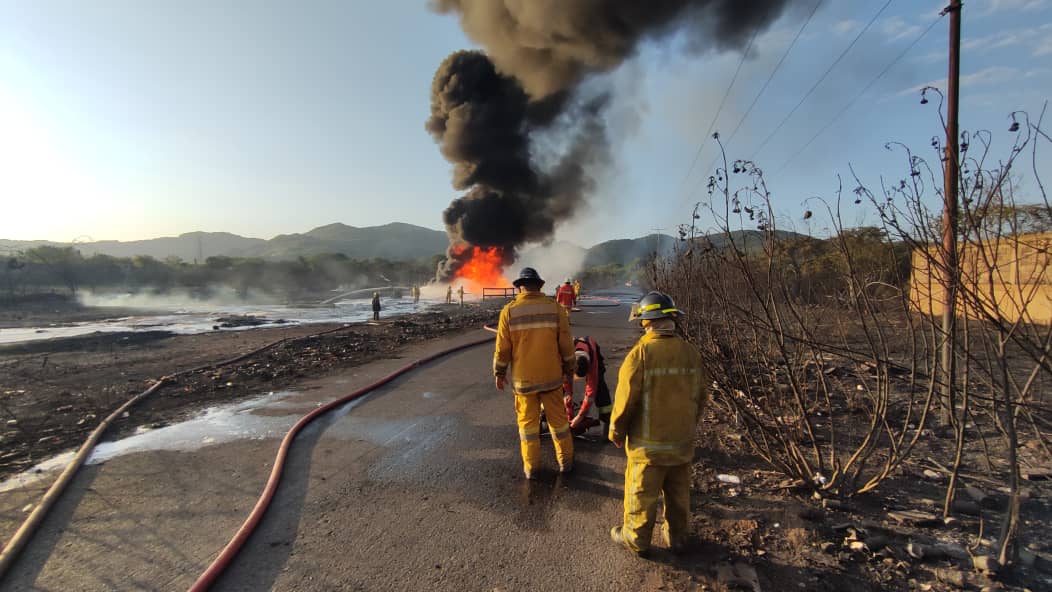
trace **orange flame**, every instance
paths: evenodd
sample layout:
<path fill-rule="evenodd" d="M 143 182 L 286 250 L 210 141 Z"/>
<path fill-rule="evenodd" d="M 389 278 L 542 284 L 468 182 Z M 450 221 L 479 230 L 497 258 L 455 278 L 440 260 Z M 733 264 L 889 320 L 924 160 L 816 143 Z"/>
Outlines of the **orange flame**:
<path fill-rule="evenodd" d="M 503 250 L 499 247 L 481 247 L 465 246 L 456 250 L 456 255 L 463 258 L 465 253 L 470 252 L 470 254 L 454 274 L 454 283 L 459 279 L 464 285 L 466 290 L 479 295 L 484 287 L 511 287 L 511 283 L 503 274 L 502 268 L 504 257 Z"/>

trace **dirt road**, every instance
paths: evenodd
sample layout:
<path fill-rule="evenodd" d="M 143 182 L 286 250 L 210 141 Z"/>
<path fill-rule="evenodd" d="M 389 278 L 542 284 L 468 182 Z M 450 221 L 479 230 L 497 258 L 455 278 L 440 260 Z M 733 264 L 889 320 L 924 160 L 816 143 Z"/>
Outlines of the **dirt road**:
<path fill-rule="evenodd" d="M 659 551 L 652 562 L 636 559 L 609 543 L 606 531 L 620 519 L 623 455 L 608 444 L 578 441 L 577 470 L 569 476 L 557 476 L 549 444 L 544 449 L 548 469 L 534 484 L 522 480 L 511 395 L 494 391 L 489 370 L 493 347 L 487 344 L 436 362 L 382 389 L 351 408 L 319 421 L 296 441 L 283 485 L 259 530 L 215 588 L 221 590 L 492 590 L 561 589 L 614 591 L 660 589 L 671 559 Z M 0 588 L 4 590 L 183 590 L 208 564 L 246 516 L 265 481 L 281 432 L 309 409 L 374 380 L 410 360 L 480 335 L 473 332 L 408 348 L 401 359 L 384 360 L 296 386 L 296 393 L 252 414 L 272 422 L 268 433 L 188 451 L 151 451 L 128 454 L 85 468 Z M 623 308 L 587 309 L 575 315 L 574 333 L 596 335 L 608 356 L 609 381 L 637 331 L 624 322 L 628 312 Z M 0 495 L 4 529 L 40 491 L 32 488 Z"/>

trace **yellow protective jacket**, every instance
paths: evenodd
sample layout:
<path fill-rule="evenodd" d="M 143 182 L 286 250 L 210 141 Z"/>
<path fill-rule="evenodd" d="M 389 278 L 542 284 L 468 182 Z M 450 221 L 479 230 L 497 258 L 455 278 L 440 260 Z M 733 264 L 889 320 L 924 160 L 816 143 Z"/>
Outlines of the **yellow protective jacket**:
<path fill-rule="evenodd" d="M 629 460 L 653 465 L 676 465 L 690 462 L 693 457 L 693 444 L 697 423 L 710 395 L 711 381 L 701 366 L 701 356 L 695 347 L 675 335 L 650 331 L 642 337 L 628 354 L 620 368 L 609 434 L 610 440 L 624 443 Z"/>
<path fill-rule="evenodd" d="M 574 350 L 567 312 L 562 306 L 540 292 L 522 292 L 510 303 L 504 307 L 500 313 L 493 367 L 494 376 L 505 376 L 511 367 L 511 383 L 515 394 L 528 394 L 560 389 L 563 383 L 563 377 L 572 371 L 574 360 Z"/>

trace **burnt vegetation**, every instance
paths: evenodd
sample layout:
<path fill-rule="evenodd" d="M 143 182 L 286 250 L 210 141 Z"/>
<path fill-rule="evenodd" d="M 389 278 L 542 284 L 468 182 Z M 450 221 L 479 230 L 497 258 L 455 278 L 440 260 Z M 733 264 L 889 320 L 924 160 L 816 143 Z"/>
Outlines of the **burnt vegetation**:
<path fill-rule="evenodd" d="M 831 198 L 809 198 L 788 216 L 776 211 L 761 166 L 750 161 L 724 161 L 708 181 L 708 198 L 679 229 L 679 245 L 671 256 L 653 258 L 646 267 L 647 284 L 670 294 L 687 313 L 681 329 L 702 350 L 715 381 L 714 411 L 719 424 L 730 426 L 717 447 L 746 459 L 755 459 L 784 478 L 780 486 L 830 508 L 869 508 L 869 529 L 859 527 L 843 541 L 844 552 L 861 551 L 877 563 L 873 578 L 882 585 L 903 585 L 918 574 L 910 563 L 924 560 L 968 566 L 946 581 L 976 583 L 972 570 L 1006 582 L 1032 586 L 1039 568 L 1049 568 L 1041 554 L 1050 520 L 1048 508 L 1035 498 L 1049 476 L 1052 423 L 1049 294 L 1052 237 L 1046 234 L 1052 211 L 1039 171 L 1039 147 L 1047 146 L 1050 136 L 1024 113 L 1014 113 L 1008 153 L 995 155 L 989 131 L 961 135 L 958 313 L 953 353 L 956 375 L 949 399 L 944 394 L 939 346 L 947 336 L 941 325 L 941 279 L 946 272 L 938 211 L 942 203 L 942 162 L 929 161 L 898 143 L 887 147 L 903 156 L 906 173 L 873 189 L 853 175 Z M 864 218 L 872 226 L 849 228 L 843 220 Z M 715 219 L 715 228 L 699 228 L 701 219 Z M 931 146 L 941 159 L 943 144 L 934 138 Z M 1028 178 L 1025 192 L 1016 173 L 1025 170 Z M 839 543 L 823 551 L 839 553 Z"/>

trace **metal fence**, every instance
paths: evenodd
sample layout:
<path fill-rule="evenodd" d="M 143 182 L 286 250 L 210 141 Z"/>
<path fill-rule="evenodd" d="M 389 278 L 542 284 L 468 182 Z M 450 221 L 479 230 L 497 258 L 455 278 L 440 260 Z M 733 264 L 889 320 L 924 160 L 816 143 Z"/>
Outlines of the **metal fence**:
<path fill-rule="evenodd" d="M 491 298 L 511 299 L 515 297 L 516 293 L 516 288 L 482 288 L 482 298 L 483 300 Z"/>

